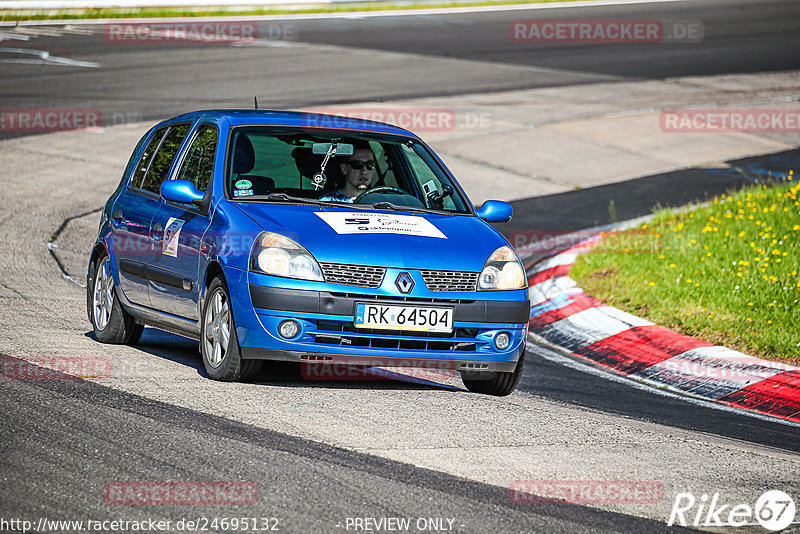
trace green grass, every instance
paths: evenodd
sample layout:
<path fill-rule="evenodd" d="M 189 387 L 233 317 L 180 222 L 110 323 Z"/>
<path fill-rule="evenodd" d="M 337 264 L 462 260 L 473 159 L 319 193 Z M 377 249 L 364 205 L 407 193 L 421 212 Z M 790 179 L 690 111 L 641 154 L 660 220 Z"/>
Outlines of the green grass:
<path fill-rule="evenodd" d="M 55 10 L 0 10 L 0 21 L 39 20 L 57 20 L 135 18 L 211 17 L 278 15 L 293 14 L 338 13 L 370 11 L 421 9 L 430 9 L 464 7 L 547 3 L 579 0 L 483 0 L 485 1 L 427 3 L 410 1 L 391 4 L 379 2 L 355 2 L 351 4 L 334 6 L 326 5 L 292 8 L 220 8 L 216 9 L 196 8 L 179 9 L 159 8 L 125 9 L 102 8 L 96 9 L 90 8 Z"/>
<path fill-rule="evenodd" d="M 708 205 L 677 212 L 659 210 L 651 222 L 634 229 L 609 235 L 592 251 L 580 256 L 571 274 L 585 291 L 600 300 L 682 333 L 763 358 L 796 364 L 800 361 L 800 188 L 790 174 L 789 183 L 778 186 L 756 186 L 716 198 Z"/>

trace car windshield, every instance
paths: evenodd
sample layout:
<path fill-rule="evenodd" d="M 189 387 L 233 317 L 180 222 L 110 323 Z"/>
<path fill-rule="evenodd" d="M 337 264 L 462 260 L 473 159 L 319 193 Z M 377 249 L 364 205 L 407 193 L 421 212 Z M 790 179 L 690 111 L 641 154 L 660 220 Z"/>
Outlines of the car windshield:
<path fill-rule="evenodd" d="M 426 146 L 418 141 L 404 137 L 346 131 L 277 130 L 265 127 L 236 127 L 231 136 L 226 181 L 227 194 L 234 200 L 247 201 L 318 202 L 336 204 L 361 204 L 383 209 L 412 210 L 432 210 L 463 214 L 472 213 L 469 202 Z"/>

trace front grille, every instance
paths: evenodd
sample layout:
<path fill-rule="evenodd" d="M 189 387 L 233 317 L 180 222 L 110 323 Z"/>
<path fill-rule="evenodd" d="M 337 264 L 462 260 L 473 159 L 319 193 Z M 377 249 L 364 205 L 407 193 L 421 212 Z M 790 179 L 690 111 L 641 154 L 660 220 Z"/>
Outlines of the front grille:
<path fill-rule="evenodd" d="M 331 263 L 321 263 L 320 264 L 326 282 L 331 283 L 362 287 L 371 288 L 378 288 L 381 284 L 386 269 L 382 267 Z"/>
<path fill-rule="evenodd" d="M 452 333 L 444 334 L 400 331 L 396 332 L 390 332 L 368 329 L 355 329 L 352 323 L 328 320 L 317 320 L 318 331 L 312 333 L 316 344 L 382 349 L 396 349 L 426 351 L 476 351 L 481 346 L 487 345 L 489 341 L 477 340 L 477 329 L 470 329 L 456 328 Z"/>
<path fill-rule="evenodd" d="M 479 273 L 473 272 L 448 271 L 421 270 L 421 274 L 428 289 L 433 292 L 464 292 L 475 291 Z"/>
<path fill-rule="evenodd" d="M 357 293 L 348 293 L 330 292 L 329 294 L 336 297 L 351 299 L 356 299 L 360 301 L 372 300 L 392 302 L 398 304 L 427 304 L 431 303 L 436 304 L 475 304 L 475 300 L 422 297 L 395 296 L 389 295 L 373 295 Z"/>

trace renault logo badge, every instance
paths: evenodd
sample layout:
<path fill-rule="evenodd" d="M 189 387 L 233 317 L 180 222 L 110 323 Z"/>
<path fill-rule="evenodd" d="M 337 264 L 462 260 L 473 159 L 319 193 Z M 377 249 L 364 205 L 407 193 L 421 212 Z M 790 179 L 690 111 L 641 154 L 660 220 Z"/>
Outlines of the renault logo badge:
<path fill-rule="evenodd" d="M 410 275 L 406 272 L 401 272 L 396 279 L 395 284 L 401 293 L 407 294 L 411 292 L 415 284 L 413 280 Z"/>

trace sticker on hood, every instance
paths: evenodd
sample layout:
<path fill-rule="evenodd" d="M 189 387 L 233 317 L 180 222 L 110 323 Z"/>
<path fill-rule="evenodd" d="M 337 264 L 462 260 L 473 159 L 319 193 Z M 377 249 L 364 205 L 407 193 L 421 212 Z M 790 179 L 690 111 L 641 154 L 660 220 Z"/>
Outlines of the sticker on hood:
<path fill-rule="evenodd" d="M 316 212 L 317 215 L 339 234 L 384 233 L 399 234 L 446 239 L 445 235 L 427 219 L 417 216 L 376 213 L 352 212 Z"/>

